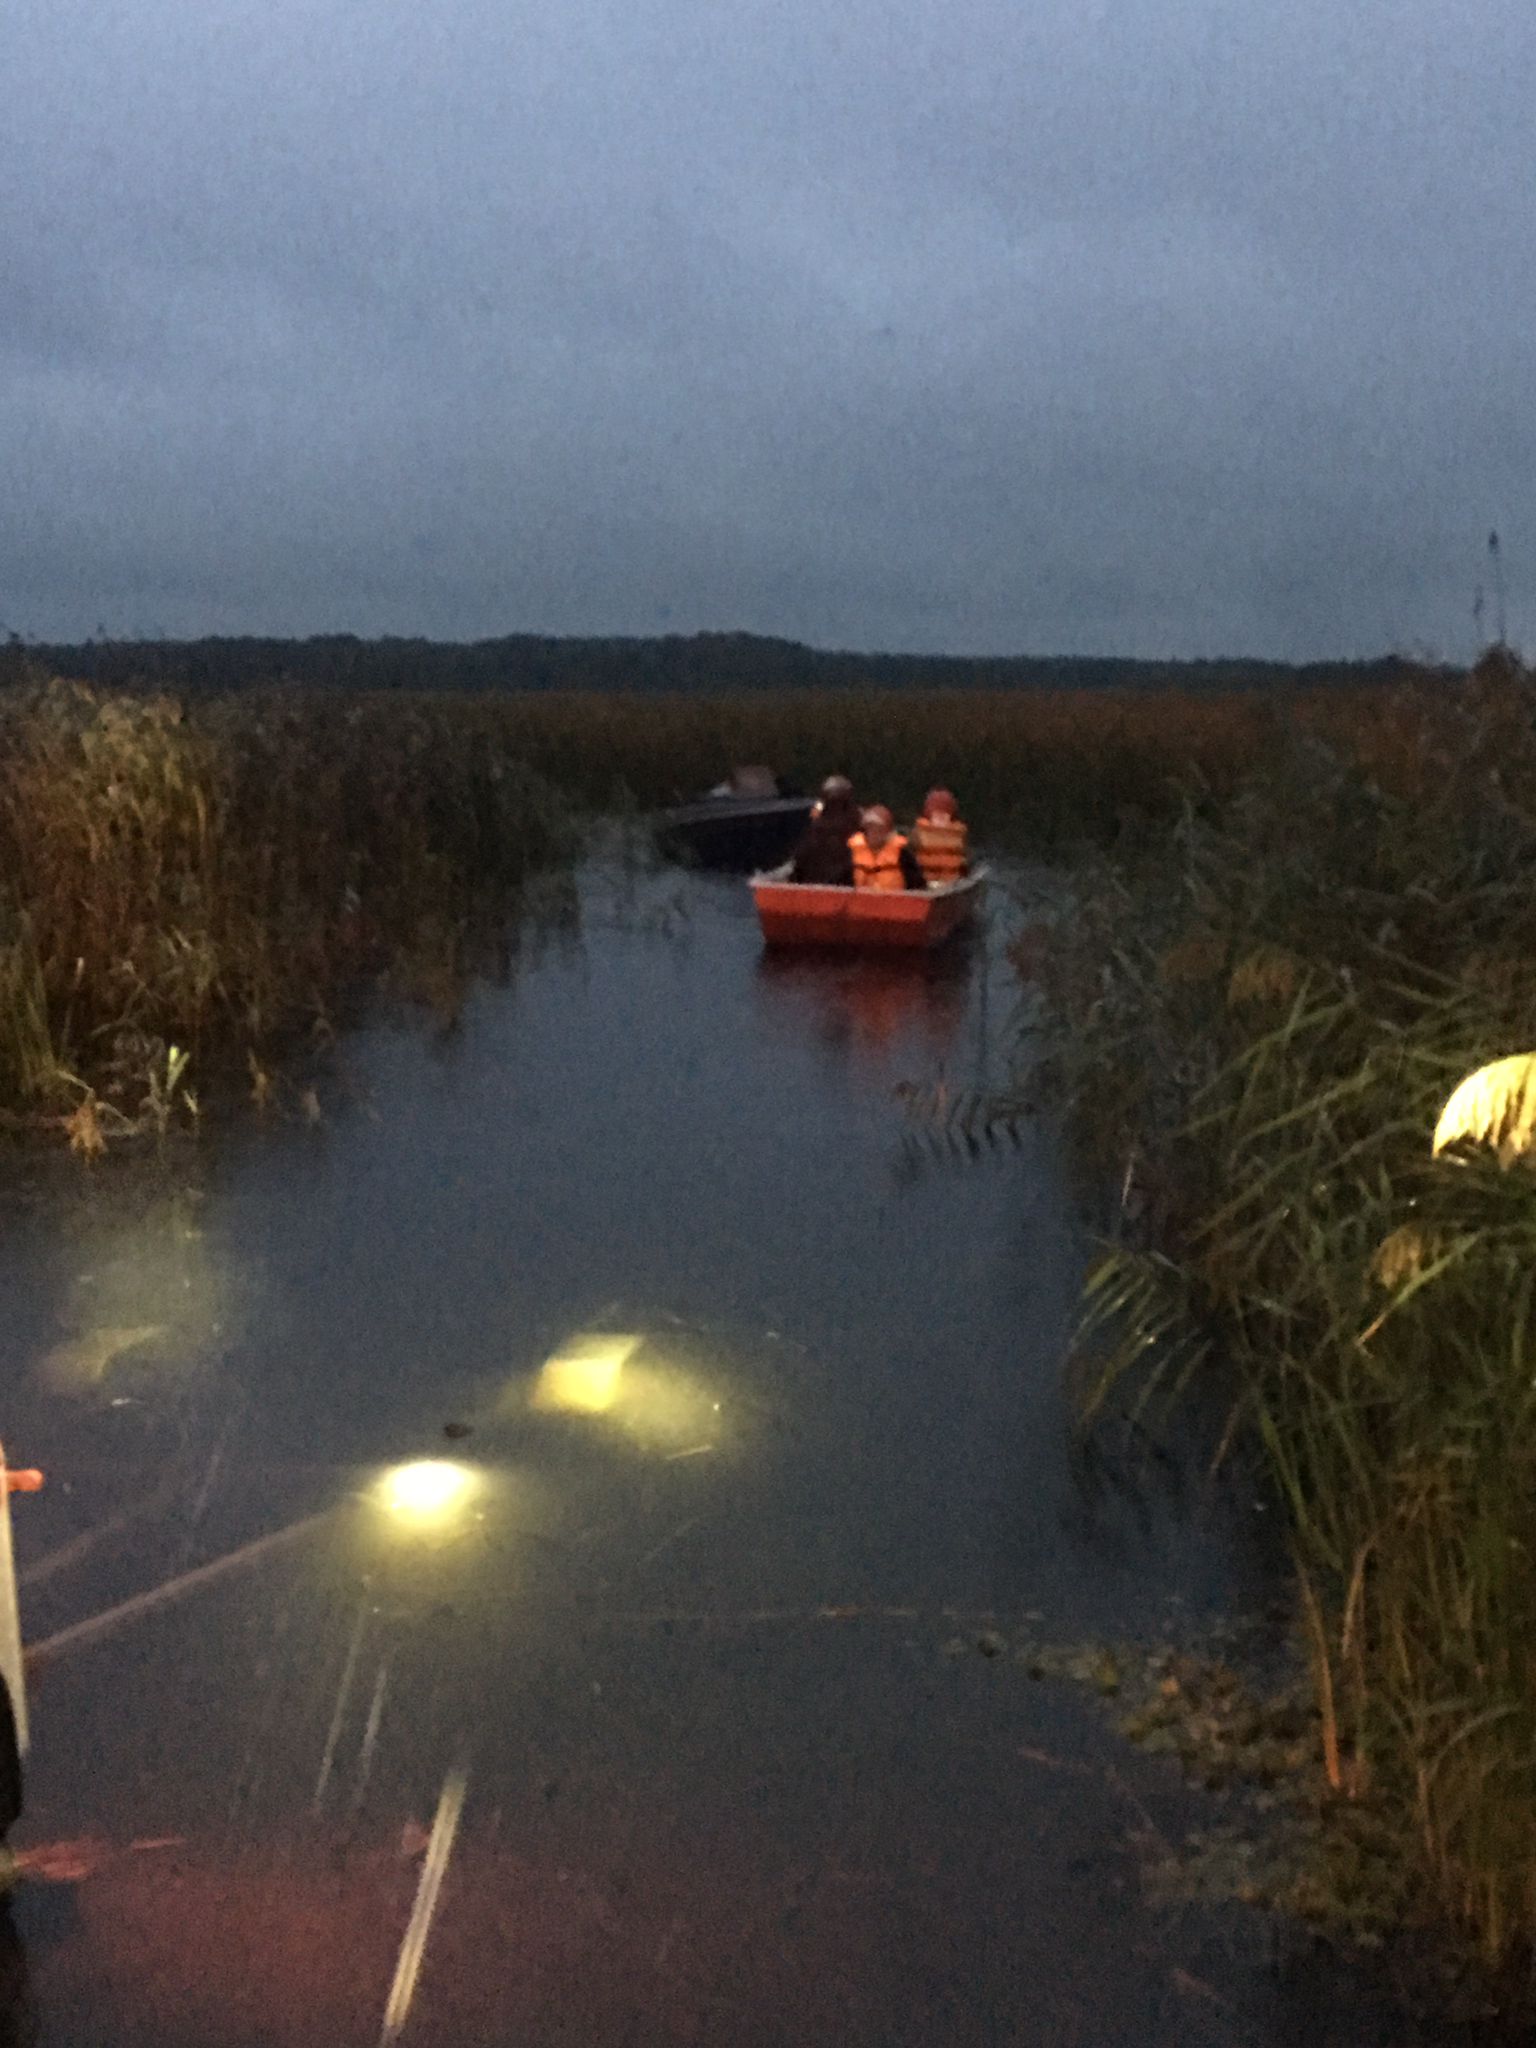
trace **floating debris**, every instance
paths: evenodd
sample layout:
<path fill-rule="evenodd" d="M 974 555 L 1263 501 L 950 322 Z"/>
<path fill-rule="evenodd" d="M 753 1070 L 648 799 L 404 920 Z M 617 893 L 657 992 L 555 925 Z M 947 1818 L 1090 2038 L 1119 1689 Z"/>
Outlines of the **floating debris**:
<path fill-rule="evenodd" d="M 1177 1760 L 1188 1783 L 1227 1801 L 1212 1822 L 1172 1845 L 1150 1828 L 1142 1839 L 1144 1881 L 1154 1904 L 1238 1903 L 1288 1916 L 1354 1946 L 1377 1947 L 1419 1923 L 1399 1839 L 1370 1801 L 1330 1795 L 1324 1775 L 1321 1720 L 1304 1672 L 1289 1672 L 1271 1692 L 1261 1692 L 1225 1659 L 1165 1647 L 1020 1644 L 1013 1658 L 1031 1679 L 1067 1681 L 1119 1702 L 1118 1731 L 1145 1754 Z M 1037 1763 L 1053 1760 L 1024 1750 Z"/>

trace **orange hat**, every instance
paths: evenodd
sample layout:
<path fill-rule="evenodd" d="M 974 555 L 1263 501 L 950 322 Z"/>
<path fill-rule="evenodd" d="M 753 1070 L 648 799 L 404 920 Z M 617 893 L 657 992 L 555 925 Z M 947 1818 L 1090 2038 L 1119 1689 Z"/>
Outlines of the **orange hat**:
<path fill-rule="evenodd" d="M 923 814 L 928 817 L 932 817 L 942 812 L 953 818 L 958 815 L 958 803 L 952 792 L 945 788 L 937 787 L 930 790 L 925 798 Z"/>
<path fill-rule="evenodd" d="M 883 824 L 888 830 L 894 826 L 893 814 L 889 808 L 881 803 L 866 808 L 862 815 L 865 824 Z"/>

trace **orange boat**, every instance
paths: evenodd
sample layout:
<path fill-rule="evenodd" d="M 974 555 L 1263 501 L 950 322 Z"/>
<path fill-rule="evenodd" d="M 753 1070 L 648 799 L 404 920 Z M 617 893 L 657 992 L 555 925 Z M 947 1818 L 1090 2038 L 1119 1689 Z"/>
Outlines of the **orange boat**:
<path fill-rule="evenodd" d="M 891 891 L 791 882 L 788 865 L 753 877 L 750 883 L 765 942 L 770 946 L 816 946 L 924 949 L 936 946 L 969 921 L 981 899 L 988 871 L 981 866 L 958 882 L 920 890 Z"/>

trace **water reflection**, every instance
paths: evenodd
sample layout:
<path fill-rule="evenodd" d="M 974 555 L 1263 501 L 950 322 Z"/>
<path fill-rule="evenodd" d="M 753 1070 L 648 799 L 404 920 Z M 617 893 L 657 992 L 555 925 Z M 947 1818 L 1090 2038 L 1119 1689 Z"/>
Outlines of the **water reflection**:
<path fill-rule="evenodd" d="M 545 1361 L 534 1383 L 529 1405 L 536 1411 L 602 1418 L 636 1447 L 676 1458 L 716 1451 L 724 1434 L 722 1393 L 642 1333 L 578 1332 Z"/>
<path fill-rule="evenodd" d="M 65 1287 L 57 1316 L 66 1334 L 38 1357 L 33 1373 L 43 1392 L 96 1404 L 126 1397 L 132 1389 L 145 1385 L 157 1392 L 224 1354 L 238 1338 L 250 1285 L 225 1247 L 214 1248 L 199 1221 L 200 1197 L 195 1189 L 176 1188 L 126 1208 L 111 1205 L 95 1211 L 70 1247 L 78 1266 Z"/>
<path fill-rule="evenodd" d="M 479 1475 L 466 1466 L 450 1460 L 417 1460 L 391 1468 L 378 1483 L 376 1497 L 384 1509 L 408 1528 L 442 1529 L 460 1519 L 480 1489 Z"/>
<path fill-rule="evenodd" d="M 545 1362 L 535 1385 L 532 1400 L 535 1409 L 601 1414 L 613 1408 L 622 1387 L 624 1367 L 644 1340 L 637 1334 L 579 1336 Z"/>
<path fill-rule="evenodd" d="M 896 1052 L 920 1052 L 941 1065 L 955 1054 L 966 1015 L 975 962 L 975 948 L 956 946 L 931 955 L 888 959 L 878 956 L 816 956 L 764 950 L 757 963 L 756 992 L 770 1029 L 807 1032 L 858 1069 L 881 1070 Z"/>
<path fill-rule="evenodd" d="M 511 990 L 478 997 L 450 1047 L 390 1029 L 346 1043 L 351 1111 L 316 1133 L 269 1126 L 209 1154 L 216 1196 L 182 1205 L 104 1169 L 61 1220 L 6 1232 L 0 1251 L 18 1363 L 65 1345 L 62 1401 L 19 1372 L 6 1430 L 57 1479 L 26 1524 L 48 1573 L 25 1592 L 39 1640 L 107 1610 L 133 1618 L 56 1661 L 42 1708 L 26 1829 L 50 1840 L 100 1835 L 116 1853 L 80 1893 L 82 1929 L 50 1953 L 30 1893 L 20 1905 L 51 2041 L 119 2044 L 350 2041 L 383 2011 L 437 1793 L 468 1731 L 475 1740 L 473 1796 L 409 2038 L 422 2042 L 739 2038 L 806 2042 L 1189 2041 L 1126 1935 L 1146 1931 L 1123 1896 L 1106 1911 L 1106 1856 L 1125 1817 L 1097 1780 L 1099 1725 L 998 1659 L 945 1656 L 954 1614 L 1033 1615 L 1063 1639 L 1140 1625 L 1176 1589 L 1201 1606 L 1232 1600 L 1230 1532 L 1137 1527 L 1111 1549 L 1075 1510 L 1058 1373 L 1080 1252 L 1042 1140 L 1001 1173 L 892 1177 L 890 1080 L 975 1074 L 995 953 L 897 961 L 763 958 L 746 894 L 686 883 L 687 941 L 654 919 L 642 876 L 633 917 L 546 952 Z M 1066 1759 L 1059 1775 L 1020 1769 L 1021 1745 Z"/>
<path fill-rule="evenodd" d="M 51 1347 L 38 1362 L 38 1376 L 48 1392 L 64 1395 L 86 1395 L 99 1387 L 111 1366 L 129 1354 L 141 1351 L 169 1335 L 167 1324 L 154 1324 L 123 1326 L 105 1325 Z"/>

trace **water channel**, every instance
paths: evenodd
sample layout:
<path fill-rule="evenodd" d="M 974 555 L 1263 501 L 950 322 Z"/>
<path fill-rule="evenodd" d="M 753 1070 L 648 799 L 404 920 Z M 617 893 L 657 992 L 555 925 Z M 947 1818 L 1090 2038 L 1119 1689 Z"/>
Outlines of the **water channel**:
<path fill-rule="evenodd" d="M 900 1091 L 1001 1072 L 1013 996 L 998 929 L 947 963 L 766 959 L 740 883 L 595 865 L 582 876 L 580 926 L 530 941 L 505 985 L 482 987 L 447 1037 L 405 1020 L 347 1040 L 321 1093 L 323 1117 L 258 1120 L 157 1159 L 52 1160 L 12 1174 L 0 1229 L 6 1445 L 50 1482 L 14 1509 L 27 1635 L 38 1646 L 28 1807 L 16 1844 L 50 1845 L 56 1875 L 23 1885 L 0 1956 L 11 2041 L 162 2048 L 380 2042 L 552 2044 L 1268 2044 L 1405 2038 L 1314 1964 L 1275 1965 L 1251 1925 L 1144 1903 L 1131 1836 L 1185 1815 L 1172 1767 L 1132 1756 L 1094 1700 L 1027 1677 L 1007 1647 L 1020 1638 L 1179 1634 L 1263 1591 L 1265 1538 L 1252 1499 L 1189 1481 L 1094 1487 L 1071 1454 L 1059 1372 L 1084 1251 L 1046 1128 L 962 1161 L 904 1124 Z"/>

